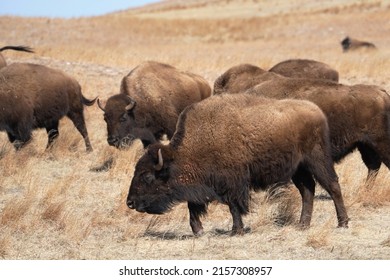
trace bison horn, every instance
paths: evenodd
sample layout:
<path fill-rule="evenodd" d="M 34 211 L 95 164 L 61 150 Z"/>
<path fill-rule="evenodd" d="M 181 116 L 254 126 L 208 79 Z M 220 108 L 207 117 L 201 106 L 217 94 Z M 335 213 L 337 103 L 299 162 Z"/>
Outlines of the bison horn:
<path fill-rule="evenodd" d="M 136 103 L 134 100 L 131 100 L 131 103 L 126 106 L 125 109 L 127 111 L 129 111 L 133 109 Z"/>
<path fill-rule="evenodd" d="M 105 109 L 100 102 L 99 98 L 98 100 L 97 98 L 97 103 L 99 108 L 104 112 L 105 112 Z"/>
<path fill-rule="evenodd" d="M 158 164 L 155 165 L 154 168 L 156 171 L 160 171 L 162 169 L 163 165 L 163 159 L 161 149 L 159 149 L 158 152 Z"/>

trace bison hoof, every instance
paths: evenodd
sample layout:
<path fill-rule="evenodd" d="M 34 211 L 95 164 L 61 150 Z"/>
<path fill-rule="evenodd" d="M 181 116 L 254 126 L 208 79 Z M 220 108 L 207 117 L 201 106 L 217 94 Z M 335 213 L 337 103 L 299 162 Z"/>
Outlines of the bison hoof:
<path fill-rule="evenodd" d="M 338 224 L 338 228 L 348 228 L 348 223 L 349 219 L 346 220 L 342 221 L 341 220 Z"/>
<path fill-rule="evenodd" d="M 199 230 L 195 232 L 194 230 L 193 234 L 198 237 L 203 235 L 204 234 L 204 230 L 202 229 Z"/>
<path fill-rule="evenodd" d="M 250 232 L 251 230 L 251 228 L 250 227 L 247 227 L 243 228 L 233 228 L 231 232 L 231 236 L 239 235 L 243 235 Z"/>
<path fill-rule="evenodd" d="M 298 228 L 300 230 L 307 230 L 310 226 L 310 225 L 306 223 L 300 223 L 302 222 L 298 223 L 297 229 Z"/>

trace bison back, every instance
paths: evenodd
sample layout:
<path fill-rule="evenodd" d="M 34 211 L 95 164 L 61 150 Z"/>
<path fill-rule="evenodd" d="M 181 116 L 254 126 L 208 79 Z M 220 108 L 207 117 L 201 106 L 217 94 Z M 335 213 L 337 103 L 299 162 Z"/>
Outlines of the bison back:
<path fill-rule="evenodd" d="M 2 69 L 0 73 L 5 82 L 1 84 L 2 90 L 7 89 L 11 94 L 16 94 L 28 104 L 34 110 L 35 122 L 37 127 L 45 127 L 47 120 L 58 120 L 67 114 L 69 110 L 82 110 L 82 98 L 80 86 L 77 81 L 60 71 L 41 65 L 25 63 L 14 63 Z"/>
<path fill-rule="evenodd" d="M 327 79 L 336 82 L 339 80 L 339 75 L 338 71 L 332 68 L 327 64 L 317 61 L 305 59 L 293 59 L 280 62 L 268 70 L 286 77 L 297 78 L 322 79 Z"/>
<path fill-rule="evenodd" d="M 176 161 L 184 160 L 193 164 L 202 170 L 215 170 L 215 172 L 223 171 L 223 173 L 248 172 L 261 174 L 264 185 L 277 182 L 284 179 L 288 180 L 301 161 L 303 154 L 310 151 L 319 141 L 323 141 L 322 136 L 327 133 L 327 125 L 326 118 L 320 109 L 311 102 L 294 100 L 276 100 L 245 94 L 225 95 L 213 96 L 199 103 L 189 107 L 181 114 L 175 134 L 171 141 L 171 145 L 177 150 L 181 157 Z"/>

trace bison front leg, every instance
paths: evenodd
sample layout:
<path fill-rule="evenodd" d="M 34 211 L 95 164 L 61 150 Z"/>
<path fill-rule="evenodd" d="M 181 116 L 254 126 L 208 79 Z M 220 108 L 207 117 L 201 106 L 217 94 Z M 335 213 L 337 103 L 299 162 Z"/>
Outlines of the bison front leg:
<path fill-rule="evenodd" d="M 28 125 L 20 124 L 18 124 L 18 125 L 15 129 L 11 131 L 7 131 L 7 135 L 9 140 L 13 145 L 16 150 L 19 150 L 28 143 L 31 139 L 31 130 Z"/>
<path fill-rule="evenodd" d="M 203 230 L 202 222 L 200 220 L 200 216 L 206 215 L 207 211 L 207 205 L 205 204 L 199 204 L 188 202 L 188 206 L 190 215 L 190 225 L 194 234 L 194 235 L 198 236 L 202 235 L 204 231 Z"/>
<path fill-rule="evenodd" d="M 368 170 L 368 174 L 366 180 L 366 184 L 370 185 L 374 182 L 377 175 L 382 162 L 378 154 L 374 149 L 369 146 L 365 144 L 358 144 L 358 149 L 361 154 L 362 159 L 365 165 L 367 166 Z"/>
<path fill-rule="evenodd" d="M 231 235 L 242 235 L 245 233 L 244 228 L 244 226 L 242 220 L 242 214 L 241 214 L 239 206 L 238 207 L 237 203 L 233 202 L 234 203 L 229 203 L 229 209 L 233 219 L 233 225 Z"/>

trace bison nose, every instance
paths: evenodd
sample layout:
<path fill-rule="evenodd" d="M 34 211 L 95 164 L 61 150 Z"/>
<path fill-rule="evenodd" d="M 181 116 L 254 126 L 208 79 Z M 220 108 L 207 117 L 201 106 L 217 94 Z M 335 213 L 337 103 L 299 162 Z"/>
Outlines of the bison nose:
<path fill-rule="evenodd" d="M 117 146 L 119 140 L 118 137 L 111 137 L 111 136 L 107 138 L 107 141 L 109 145 L 113 146 Z"/>
<path fill-rule="evenodd" d="M 127 206 L 131 209 L 135 209 L 135 206 L 133 201 L 131 200 L 127 200 L 126 205 L 127 203 Z"/>

